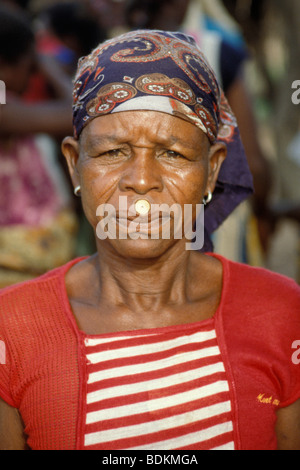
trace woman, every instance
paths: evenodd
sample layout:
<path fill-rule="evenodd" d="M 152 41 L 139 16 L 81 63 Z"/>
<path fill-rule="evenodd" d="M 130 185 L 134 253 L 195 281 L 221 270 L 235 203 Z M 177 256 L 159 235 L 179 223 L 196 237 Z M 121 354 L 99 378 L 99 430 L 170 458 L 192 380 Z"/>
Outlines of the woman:
<path fill-rule="evenodd" d="M 1 423 L 0 434 L 1 448 L 62 449 L 173 449 L 299 449 L 300 397 L 300 375 L 295 346 L 300 336 L 300 291 L 294 282 L 263 270 L 247 267 L 207 253 L 210 248 L 209 235 L 251 191 L 251 180 L 234 118 L 210 68 L 192 39 L 181 34 L 155 31 L 138 31 L 107 41 L 80 62 L 74 86 L 74 137 L 65 138 L 62 148 L 68 163 L 76 194 L 81 196 L 86 215 L 96 234 L 97 253 L 89 258 L 77 260 L 38 279 L 2 292 L 0 337 L 6 352 L 5 364 L 0 366 Z M 193 208 L 193 223 L 197 207 L 205 201 L 205 243 L 202 252 L 186 249 L 187 239 L 183 220 L 181 230 L 176 227 L 174 216 L 166 217 L 167 207 Z M 162 237 L 166 222 L 170 222 L 170 237 Z M 153 209 L 158 203 L 162 210 L 160 216 Z"/>

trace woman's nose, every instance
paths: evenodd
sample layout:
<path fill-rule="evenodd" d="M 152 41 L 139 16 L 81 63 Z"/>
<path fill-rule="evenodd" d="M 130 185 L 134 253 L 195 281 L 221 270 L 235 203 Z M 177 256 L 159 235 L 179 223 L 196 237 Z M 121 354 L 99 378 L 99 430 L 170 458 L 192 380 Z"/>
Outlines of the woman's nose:
<path fill-rule="evenodd" d="M 120 189 L 123 191 L 133 191 L 139 194 L 145 194 L 151 191 L 162 191 L 163 187 L 162 175 L 158 163 L 152 155 L 142 152 L 138 152 L 128 163 L 126 168 L 123 173 L 119 183 Z"/>

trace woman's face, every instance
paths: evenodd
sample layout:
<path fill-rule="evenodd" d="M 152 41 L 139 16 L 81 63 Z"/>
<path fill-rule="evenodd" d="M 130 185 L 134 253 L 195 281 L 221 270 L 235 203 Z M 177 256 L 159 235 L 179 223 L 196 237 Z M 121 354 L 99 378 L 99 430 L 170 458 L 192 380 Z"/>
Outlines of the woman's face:
<path fill-rule="evenodd" d="M 127 208 L 133 206 L 138 200 L 145 199 L 151 204 L 166 204 L 168 208 L 174 204 L 182 206 L 189 204 L 195 208 L 197 204 L 201 204 L 204 196 L 208 190 L 213 191 L 219 169 L 225 156 L 225 148 L 219 144 L 211 147 L 205 134 L 194 125 L 174 116 L 154 111 L 128 111 L 95 118 L 84 129 L 78 142 L 71 138 L 66 138 L 63 144 L 63 150 L 68 162 L 74 186 L 80 185 L 83 208 L 88 219 L 95 232 L 100 218 L 96 215 L 99 205 L 109 204 L 115 207 L 118 215 L 120 196 L 126 196 Z M 150 239 L 121 239 L 105 241 L 112 247 L 124 256 L 133 257 L 158 256 L 173 244 L 178 242 L 171 235 L 170 239 Z M 147 232 L 147 224 L 142 226 Z M 118 222 L 124 224 L 124 220 Z"/>

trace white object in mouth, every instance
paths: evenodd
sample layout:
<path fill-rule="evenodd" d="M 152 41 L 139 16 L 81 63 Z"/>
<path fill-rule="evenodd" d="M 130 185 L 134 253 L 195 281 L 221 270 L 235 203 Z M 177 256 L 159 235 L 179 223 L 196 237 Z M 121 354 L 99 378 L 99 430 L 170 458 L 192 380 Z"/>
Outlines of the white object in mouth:
<path fill-rule="evenodd" d="M 151 208 L 151 206 L 149 202 L 147 200 L 141 199 L 142 200 L 138 200 L 135 204 L 135 209 L 138 214 L 142 216 L 148 214 Z"/>

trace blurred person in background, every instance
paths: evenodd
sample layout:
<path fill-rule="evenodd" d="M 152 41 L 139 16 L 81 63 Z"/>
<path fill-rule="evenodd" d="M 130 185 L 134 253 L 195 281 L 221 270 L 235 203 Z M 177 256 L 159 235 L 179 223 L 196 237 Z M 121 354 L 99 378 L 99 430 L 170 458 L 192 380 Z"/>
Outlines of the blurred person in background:
<path fill-rule="evenodd" d="M 71 81 L 53 58 L 37 56 L 35 49 L 35 38 L 30 24 L 19 11 L 1 6 L 0 11 L 0 78 L 6 85 L 6 105 L 2 106 L 0 126 L 0 287 L 34 277 L 69 260 L 74 254 L 74 244 L 77 222 L 69 192 L 66 186 L 63 172 L 58 160 L 58 154 L 54 139 L 62 136 L 72 128 L 70 105 L 72 97 Z M 31 74 L 38 68 L 52 92 L 53 98 L 45 102 L 27 103 L 23 96 L 28 89 Z"/>
<path fill-rule="evenodd" d="M 1 2 L 3 6 L 7 6 L 11 8 L 15 9 L 24 13 L 25 12 L 26 14 L 30 3 L 30 0 L 1 0 Z"/>
<path fill-rule="evenodd" d="M 128 31 L 129 27 L 127 20 L 127 8 L 131 5 L 131 0 L 83 0 L 83 2 L 90 13 L 96 18 L 101 29 L 103 29 L 107 31 L 109 37 L 113 37 L 124 32 Z"/>
<path fill-rule="evenodd" d="M 107 38 L 107 31 L 99 24 L 98 20 L 86 6 L 83 2 L 70 1 L 66 3 L 56 2 L 52 3 L 36 12 L 35 19 L 36 41 L 36 47 L 39 53 L 46 57 L 49 57 L 55 60 L 71 79 L 73 79 L 79 58 L 86 55 L 98 44 Z M 93 235 L 77 198 L 73 197 L 73 201 L 79 221 L 79 231 L 77 236 L 76 251 L 76 255 L 83 255 L 91 253 L 95 250 L 94 239 Z M 49 98 L 49 88 L 44 76 L 40 73 L 36 73 L 31 79 L 31 84 L 26 94 L 26 98 L 32 100 L 41 99 L 42 96 Z M 62 159 L 63 170 L 67 171 L 64 159 Z"/>
<path fill-rule="evenodd" d="M 41 53 L 55 57 L 58 61 L 72 77 L 75 73 L 78 59 L 87 54 L 98 44 L 107 38 L 107 34 L 104 28 L 99 26 L 98 22 L 87 9 L 83 3 L 79 3 L 75 1 L 71 1 L 66 3 L 56 2 L 47 7 L 40 10 L 37 16 L 37 48 Z"/>
<path fill-rule="evenodd" d="M 299 120 L 299 105 L 291 99 L 291 94 L 296 90 L 290 86 L 298 81 L 300 76 L 299 48 L 300 42 L 300 12 L 298 0 L 288 0 L 284 2 L 270 2 L 266 0 L 252 0 L 248 2 L 241 2 L 237 0 L 222 0 L 225 6 L 241 27 L 247 43 L 253 52 L 254 59 L 251 65 L 250 82 L 253 89 L 256 104 L 267 150 L 274 163 L 275 185 L 272 197 L 272 209 L 274 217 L 275 227 L 270 246 L 267 262 L 267 267 L 275 271 L 292 277 L 300 283 L 300 227 L 299 223 L 300 205 L 300 143 Z"/>

